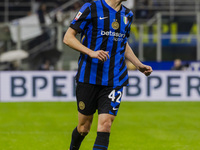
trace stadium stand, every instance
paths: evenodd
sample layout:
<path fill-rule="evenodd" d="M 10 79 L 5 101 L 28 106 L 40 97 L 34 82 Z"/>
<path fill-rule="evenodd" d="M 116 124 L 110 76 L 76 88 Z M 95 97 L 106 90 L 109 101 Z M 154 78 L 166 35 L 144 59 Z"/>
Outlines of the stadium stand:
<path fill-rule="evenodd" d="M 67 28 L 67 27 L 82 4 L 92 0 L 33 0 L 29 1 L 23 0 L 11 0 L 7 1 L 5 0 L 0 2 L 0 30 L 2 34 L 0 36 L 0 54 L 7 51 L 18 49 L 24 49 L 29 53 L 29 57 L 25 61 L 22 68 L 26 70 L 36 70 L 45 61 L 49 60 L 56 69 L 60 70 L 65 69 L 76 68 L 73 62 L 77 59 L 78 54 L 72 50 L 69 56 L 66 52 L 67 47 L 62 44 L 62 37 Z M 198 45 L 196 41 L 198 37 L 198 22 L 196 27 L 195 24 L 198 20 L 196 16 L 200 10 L 200 1 L 198 0 L 150 0 L 134 0 L 134 5 L 133 10 L 135 17 L 132 33 L 130 40 L 131 46 L 134 47 L 135 52 L 142 61 L 171 61 L 166 69 L 170 69 L 173 62 L 178 57 L 181 51 L 181 60 L 186 61 L 194 61 L 198 60 L 200 54 L 197 53 Z M 28 27 L 24 24 L 29 18 L 32 22 L 37 20 L 34 14 L 39 15 L 39 28 L 36 29 L 35 25 L 31 25 Z M 31 30 L 36 31 L 32 36 L 27 37 L 27 32 L 25 35 L 21 34 Z M 159 48 L 162 53 L 159 59 L 158 53 L 159 53 Z M 1 63 L 1 70 L 6 67 Z M 156 35 L 161 37 L 156 40 Z M 42 3 L 44 7 L 39 9 Z M 158 16 L 159 12 L 161 16 L 159 20 Z M 190 41 L 190 43 L 184 43 L 184 41 Z M 161 21 L 160 25 L 161 25 L 159 30 L 159 21 Z M 158 67 L 159 70 L 162 67 Z M 163 65 L 168 63 L 165 62 Z"/>
<path fill-rule="evenodd" d="M 57 31 L 56 24 L 63 21 L 61 16 L 60 18 L 58 13 L 62 12 L 61 15 L 65 13 L 67 17 L 74 10 L 78 9 L 83 3 L 83 1 L 76 0 L 74 1 L 70 0 L 66 1 L 60 0 L 55 1 L 55 0 L 46 1 L 34 0 L 28 2 L 24 0 L 19 0 L 17 1 L 12 0 L 8 1 L 0 2 L 0 7 L 3 9 L 0 9 L 0 22 L 2 22 L 0 29 L 5 34 L 0 36 L 0 53 L 6 52 L 8 50 L 16 49 L 20 47 L 20 49 L 24 49 L 28 51 L 30 56 L 28 60 L 29 66 L 26 68 L 37 69 L 40 64 L 33 63 L 33 67 L 31 63 L 33 59 L 36 59 L 36 57 L 40 57 L 41 60 L 37 62 L 41 63 L 45 61 L 45 59 L 49 59 L 44 52 L 49 51 L 58 55 L 60 54 L 57 49 L 56 44 L 56 38 L 55 38 Z M 25 19 L 31 18 L 35 13 L 38 17 L 41 28 L 41 33 L 32 37 L 19 40 L 18 36 L 14 38 L 11 36 L 14 34 L 8 24 L 16 25 L 20 24 L 20 21 L 24 23 L 29 22 Z M 34 17 L 34 19 L 30 20 L 33 25 L 37 19 Z M 24 31 L 23 24 L 21 27 L 22 32 Z M 10 69 L 10 63 L 6 64 Z M 25 31 L 31 30 L 30 28 Z M 40 56 L 44 54 L 46 56 Z M 55 63 L 54 61 L 53 59 L 53 63 Z M 15 31 L 18 32 L 19 30 Z M 17 36 L 17 34 L 14 35 Z"/>
<path fill-rule="evenodd" d="M 169 14 L 173 16 L 176 13 L 180 13 L 182 12 L 183 14 L 188 13 L 199 12 L 200 10 L 200 1 L 198 0 L 161 0 L 136 0 L 135 5 L 135 10 L 134 10 L 136 14 L 136 21 L 147 21 L 144 19 L 148 19 L 154 16 L 156 12 L 164 12 Z"/>

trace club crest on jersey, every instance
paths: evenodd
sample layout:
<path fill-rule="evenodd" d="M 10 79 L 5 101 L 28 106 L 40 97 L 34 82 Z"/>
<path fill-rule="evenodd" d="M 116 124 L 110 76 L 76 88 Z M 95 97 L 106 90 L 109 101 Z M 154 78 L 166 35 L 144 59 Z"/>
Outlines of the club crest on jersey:
<path fill-rule="evenodd" d="M 80 11 L 79 11 L 75 18 L 75 20 L 78 20 L 82 14 Z"/>
<path fill-rule="evenodd" d="M 112 28 L 116 30 L 119 29 L 119 22 L 118 24 L 117 20 L 114 19 L 114 22 L 112 24 Z"/>
<path fill-rule="evenodd" d="M 128 23 L 128 18 L 124 16 L 124 20 L 123 18 L 125 24 L 127 25 Z"/>

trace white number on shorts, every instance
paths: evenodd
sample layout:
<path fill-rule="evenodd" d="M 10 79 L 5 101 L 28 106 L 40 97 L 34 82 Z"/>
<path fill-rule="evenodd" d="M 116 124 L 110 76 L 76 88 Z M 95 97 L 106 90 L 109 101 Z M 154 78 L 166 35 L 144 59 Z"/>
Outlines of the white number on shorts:
<path fill-rule="evenodd" d="M 122 92 L 120 91 L 116 92 L 120 95 L 119 96 L 116 101 L 118 103 L 120 103 L 120 99 L 122 95 Z"/>
<path fill-rule="evenodd" d="M 115 99 L 115 90 L 114 90 L 108 95 L 108 99 L 109 97 L 113 102 Z"/>
<path fill-rule="evenodd" d="M 113 101 L 115 101 L 115 90 L 114 90 L 108 95 L 108 99 L 109 98 Z M 116 101 L 118 103 L 120 103 L 120 99 L 122 95 L 122 92 L 120 91 L 116 92 L 120 95 L 119 96 Z"/>

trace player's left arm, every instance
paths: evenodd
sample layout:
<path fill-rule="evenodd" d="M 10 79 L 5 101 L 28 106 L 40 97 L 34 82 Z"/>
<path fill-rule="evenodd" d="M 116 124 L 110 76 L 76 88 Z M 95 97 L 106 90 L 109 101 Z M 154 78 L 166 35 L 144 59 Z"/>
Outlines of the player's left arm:
<path fill-rule="evenodd" d="M 149 76 L 151 73 L 153 71 L 151 66 L 145 65 L 137 58 L 133 51 L 128 43 L 128 41 L 126 46 L 125 53 L 125 58 L 129 60 L 134 66 L 135 64 L 135 66 L 139 71 L 143 73 L 147 76 Z"/>

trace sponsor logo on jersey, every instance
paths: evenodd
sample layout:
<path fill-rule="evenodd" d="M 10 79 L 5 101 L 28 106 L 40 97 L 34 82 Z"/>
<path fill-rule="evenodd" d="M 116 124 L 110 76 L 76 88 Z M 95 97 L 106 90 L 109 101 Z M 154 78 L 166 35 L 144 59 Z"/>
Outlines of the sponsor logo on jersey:
<path fill-rule="evenodd" d="M 82 14 L 80 11 L 79 11 L 75 18 L 75 20 L 78 20 Z"/>
<path fill-rule="evenodd" d="M 125 34 L 115 32 L 109 31 L 105 31 L 101 30 L 101 35 L 112 36 L 119 38 L 125 38 Z"/>

